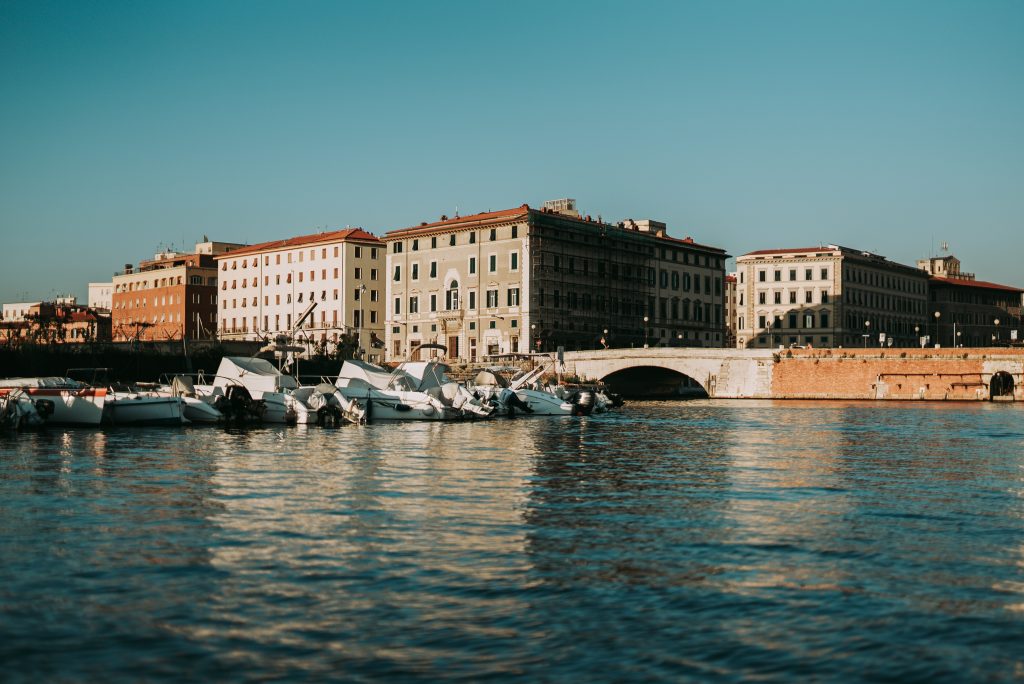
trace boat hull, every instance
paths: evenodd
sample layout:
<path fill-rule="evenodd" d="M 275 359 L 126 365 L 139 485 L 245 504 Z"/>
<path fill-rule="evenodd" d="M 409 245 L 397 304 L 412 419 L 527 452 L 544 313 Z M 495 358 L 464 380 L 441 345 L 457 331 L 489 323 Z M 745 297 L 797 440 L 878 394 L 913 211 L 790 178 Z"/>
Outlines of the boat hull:
<path fill-rule="evenodd" d="M 43 399 L 52 401 L 54 406 L 53 414 L 47 418 L 46 423 L 53 425 L 82 426 L 99 426 L 103 418 L 103 414 L 108 392 L 106 388 L 84 388 L 80 389 L 39 387 L 26 387 L 25 390 L 33 400 Z"/>
<path fill-rule="evenodd" d="M 108 399 L 105 411 L 105 419 L 113 425 L 183 425 L 186 421 L 183 415 L 182 401 L 177 397 L 147 396 L 132 395 L 128 396 L 116 396 Z"/>

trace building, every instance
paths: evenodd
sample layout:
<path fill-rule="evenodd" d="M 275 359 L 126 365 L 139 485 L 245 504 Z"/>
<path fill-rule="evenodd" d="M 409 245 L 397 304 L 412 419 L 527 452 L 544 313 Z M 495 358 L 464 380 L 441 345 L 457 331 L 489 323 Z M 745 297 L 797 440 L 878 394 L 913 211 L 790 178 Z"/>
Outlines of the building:
<path fill-rule="evenodd" d="M 88 306 L 94 310 L 109 311 L 112 309 L 112 295 L 114 286 L 112 282 L 100 282 L 98 283 L 88 283 Z"/>
<path fill-rule="evenodd" d="M 111 316 L 114 341 L 154 341 L 192 339 L 210 339 L 215 336 L 217 324 L 217 274 L 215 260 L 217 256 L 241 245 L 209 241 L 197 243 L 193 253 L 182 253 L 167 251 L 156 254 L 153 259 L 140 262 L 136 268 L 130 263 L 112 279 Z"/>
<path fill-rule="evenodd" d="M 283 335 L 310 346 L 317 345 L 326 350 L 337 346 L 342 335 L 354 335 L 370 361 L 382 360 L 381 344 L 384 333 L 384 248 L 378 237 L 358 228 L 295 237 L 246 246 L 217 257 L 220 301 L 218 325 L 222 339 L 264 340 Z"/>
<path fill-rule="evenodd" d="M 60 297 L 54 301 L 12 305 L 19 308 L 10 310 L 10 318 L 6 315 L 0 323 L 0 344 L 9 346 L 27 342 L 39 344 L 60 344 L 111 341 L 110 315 L 78 304 L 75 297 Z"/>
<path fill-rule="evenodd" d="M 27 316 L 32 312 L 34 307 L 39 307 L 42 302 L 36 301 L 34 302 L 28 302 L 6 303 L 2 304 L 2 320 L 6 322 L 23 322 L 27 320 Z"/>
<path fill-rule="evenodd" d="M 1023 339 L 1021 315 L 1024 292 L 1021 288 L 977 280 L 974 274 L 960 271 L 960 261 L 953 255 L 918 260 L 917 265 L 929 274 L 929 305 L 930 323 L 927 329 L 932 341 L 943 346 L 965 346 L 970 347 L 1018 343 Z"/>
<path fill-rule="evenodd" d="M 449 358 L 476 361 L 488 356 L 535 351 L 657 345 L 721 346 L 724 338 L 723 286 L 725 251 L 667 235 L 663 222 L 627 220 L 614 225 L 580 215 L 572 198 L 547 202 L 542 208 L 520 207 L 440 220 L 388 232 L 381 238 L 387 247 L 387 352 L 390 359 L 403 359 L 425 343 L 445 344 Z"/>
<path fill-rule="evenodd" d="M 929 320 L 928 301 L 928 274 L 920 269 L 896 263 L 876 254 L 834 245 L 807 248 L 759 250 L 737 258 L 737 283 L 736 344 L 739 348 L 802 345 L 831 347 L 871 345 L 914 347 Z"/>

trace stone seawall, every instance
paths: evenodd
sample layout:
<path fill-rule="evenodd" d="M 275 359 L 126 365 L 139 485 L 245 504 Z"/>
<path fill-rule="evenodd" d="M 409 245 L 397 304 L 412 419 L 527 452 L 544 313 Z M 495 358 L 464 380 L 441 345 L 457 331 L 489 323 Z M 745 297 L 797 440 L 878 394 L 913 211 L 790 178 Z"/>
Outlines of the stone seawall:
<path fill-rule="evenodd" d="M 997 391 L 1000 384 L 1005 386 L 1008 376 L 1012 381 L 1013 388 L 1003 399 L 1024 400 L 1024 349 L 988 349 L 865 349 L 785 350 L 778 352 L 772 370 L 770 396 L 777 399 L 859 399 L 882 400 L 989 400 L 992 395 L 994 377 Z"/>

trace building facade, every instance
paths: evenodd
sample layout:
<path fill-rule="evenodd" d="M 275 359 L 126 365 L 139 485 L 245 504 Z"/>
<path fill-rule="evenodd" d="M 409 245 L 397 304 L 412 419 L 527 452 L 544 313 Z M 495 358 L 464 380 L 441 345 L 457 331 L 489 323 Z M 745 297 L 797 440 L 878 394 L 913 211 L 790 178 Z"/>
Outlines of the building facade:
<path fill-rule="evenodd" d="M 384 312 L 384 246 L 376 236 L 357 228 L 296 237 L 243 247 L 216 257 L 220 303 L 218 327 L 223 339 L 258 340 L 286 336 L 301 344 L 333 350 L 343 335 L 353 335 L 369 361 L 383 360 Z"/>
<path fill-rule="evenodd" d="M 929 313 L 931 317 L 928 334 L 941 346 L 962 346 L 971 347 L 1020 343 L 1024 338 L 1021 315 L 1024 290 L 1020 288 L 977 280 L 974 274 L 960 271 L 960 261 L 953 255 L 918 260 L 918 267 L 930 274 L 929 287 Z"/>
<path fill-rule="evenodd" d="M 457 217 L 388 232 L 381 238 L 387 247 L 387 351 L 389 359 L 405 359 L 426 343 L 446 345 L 448 358 L 474 361 L 501 354 L 586 348 L 682 344 L 720 347 L 724 338 L 723 282 L 725 250 L 667 237 L 664 224 L 652 221 L 625 221 L 614 225 L 579 215 L 571 198 L 546 203 L 540 210 L 525 205 L 512 209 Z"/>
<path fill-rule="evenodd" d="M 127 263 L 123 272 L 114 275 L 111 299 L 111 322 L 114 342 L 135 341 L 157 341 L 189 339 L 210 339 L 215 336 L 217 327 L 217 273 L 214 259 L 218 255 L 240 245 L 208 241 L 197 244 L 194 253 L 163 252 L 155 255 L 153 259 L 140 262 L 137 267 Z"/>
<path fill-rule="evenodd" d="M 725 314 L 726 328 L 725 347 L 736 347 L 736 325 L 738 313 L 737 304 L 737 278 L 736 273 L 731 273 L 725 277 Z"/>
<path fill-rule="evenodd" d="M 109 311 L 112 309 L 113 282 L 97 282 L 95 283 L 88 283 L 88 306 L 94 310 Z"/>
<path fill-rule="evenodd" d="M 852 346 L 915 346 L 928 321 L 928 274 L 920 269 L 896 263 L 876 254 L 833 245 L 819 247 L 754 251 L 737 258 L 736 346 L 742 348 L 800 345 L 831 347 Z"/>

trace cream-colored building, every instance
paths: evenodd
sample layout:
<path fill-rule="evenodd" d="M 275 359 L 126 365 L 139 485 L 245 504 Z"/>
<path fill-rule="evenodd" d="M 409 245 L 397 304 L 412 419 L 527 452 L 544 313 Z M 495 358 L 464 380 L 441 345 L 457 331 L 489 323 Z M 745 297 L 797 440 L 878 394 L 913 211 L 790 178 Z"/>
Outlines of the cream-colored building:
<path fill-rule="evenodd" d="M 219 328 L 221 339 L 268 340 L 280 335 L 290 336 L 299 344 L 335 346 L 343 334 L 355 335 L 368 360 L 380 361 L 384 355 L 375 341 L 383 340 L 385 279 L 384 272 L 384 246 L 376 236 L 357 228 L 296 237 L 243 247 L 218 257 Z"/>
<path fill-rule="evenodd" d="M 87 302 L 89 308 L 105 311 L 110 311 L 112 307 L 112 295 L 114 286 L 113 282 L 99 282 L 97 283 L 88 283 L 88 297 Z"/>
<path fill-rule="evenodd" d="M 928 319 L 928 274 L 920 269 L 896 263 L 876 254 L 833 245 L 809 248 L 760 250 L 737 257 L 737 280 L 736 345 L 741 348 L 810 345 L 818 347 L 879 346 L 911 347 L 918 345 L 918 331 L 924 330 Z"/>
<path fill-rule="evenodd" d="M 386 233 L 382 239 L 387 246 L 387 351 L 389 359 L 404 359 L 425 343 L 444 344 L 448 358 L 474 361 L 503 354 L 588 348 L 669 345 L 721 346 L 724 338 L 723 286 L 725 251 L 692 241 L 668 237 L 664 223 L 646 220 L 610 224 L 578 214 L 574 199 L 550 201 L 538 210 L 528 206 L 440 220 Z"/>

